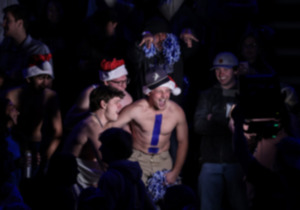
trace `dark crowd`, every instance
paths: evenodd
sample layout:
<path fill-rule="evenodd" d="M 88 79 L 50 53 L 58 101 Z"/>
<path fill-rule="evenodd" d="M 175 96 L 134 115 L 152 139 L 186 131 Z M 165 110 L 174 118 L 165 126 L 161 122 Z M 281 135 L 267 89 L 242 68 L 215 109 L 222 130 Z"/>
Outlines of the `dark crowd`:
<path fill-rule="evenodd" d="M 264 13 L 271 1 L 245 0 L 241 1 L 233 0 L 72 0 L 8 0 L 0 3 L 0 178 L 0 210 L 51 210 L 55 209 L 72 210 L 118 209 L 181 210 L 258 210 L 263 209 L 300 210 L 300 106 L 298 89 L 281 80 L 279 72 L 284 71 L 278 64 L 273 41 L 277 31 L 269 25 L 269 17 Z"/>

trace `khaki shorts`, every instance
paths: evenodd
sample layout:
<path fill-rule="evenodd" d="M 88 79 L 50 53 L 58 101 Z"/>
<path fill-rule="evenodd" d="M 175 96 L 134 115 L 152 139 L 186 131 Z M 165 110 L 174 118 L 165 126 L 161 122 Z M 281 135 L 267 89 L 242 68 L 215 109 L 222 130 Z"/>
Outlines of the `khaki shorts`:
<path fill-rule="evenodd" d="M 154 173 L 157 171 L 160 171 L 164 169 L 171 170 L 173 165 L 172 159 L 168 151 L 163 152 L 158 154 L 149 154 L 136 150 L 133 149 L 133 153 L 129 159 L 131 161 L 137 161 L 142 169 L 143 173 L 142 178 L 143 182 L 146 184 L 147 179 Z"/>

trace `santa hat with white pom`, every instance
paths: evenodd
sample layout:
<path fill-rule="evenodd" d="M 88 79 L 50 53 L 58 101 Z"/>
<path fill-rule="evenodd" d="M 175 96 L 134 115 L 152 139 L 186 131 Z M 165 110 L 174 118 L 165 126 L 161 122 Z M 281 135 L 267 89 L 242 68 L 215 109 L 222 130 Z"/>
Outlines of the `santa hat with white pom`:
<path fill-rule="evenodd" d="M 101 61 L 101 69 L 99 72 L 99 76 L 101 81 L 108 81 L 113 80 L 125 75 L 128 75 L 128 72 L 125 66 L 125 62 L 123 59 L 119 59 L 113 58 L 112 60 L 108 60 L 104 59 Z"/>
<path fill-rule="evenodd" d="M 51 76 L 53 78 L 54 78 L 53 67 L 52 69 L 52 64 L 50 63 L 52 58 L 52 54 L 39 54 L 35 55 L 32 55 L 29 60 L 29 64 L 28 68 L 24 69 L 23 72 L 23 77 L 26 78 L 27 78 L 44 74 Z"/>
<path fill-rule="evenodd" d="M 167 87 L 171 90 L 172 94 L 176 96 L 180 94 L 181 93 L 181 89 L 177 86 L 175 82 L 164 70 L 160 69 L 157 70 L 153 72 L 151 72 L 146 75 L 146 84 L 143 88 L 143 92 L 146 96 L 147 95 L 153 90 L 158 87 Z"/>

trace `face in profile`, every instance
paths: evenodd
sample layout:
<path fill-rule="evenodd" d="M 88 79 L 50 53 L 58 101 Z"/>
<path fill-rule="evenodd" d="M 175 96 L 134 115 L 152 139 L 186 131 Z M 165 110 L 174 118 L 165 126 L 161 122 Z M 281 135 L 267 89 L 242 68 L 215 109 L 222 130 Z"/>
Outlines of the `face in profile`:
<path fill-rule="evenodd" d="M 171 92 L 170 88 L 166 87 L 160 86 L 151 91 L 149 94 L 150 103 L 154 106 L 155 109 L 160 110 L 165 110 L 167 106 L 167 101 L 169 100 Z"/>
<path fill-rule="evenodd" d="M 13 37 L 15 34 L 16 29 L 18 28 L 20 23 L 18 23 L 22 20 L 16 21 L 14 16 L 9 12 L 7 12 L 4 17 L 3 22 L 4 34 L 7 37 Z"/>
<path fill-rule="evenodd" d="M 107 120 L 110 121 L 116 121 L 118 118 L 119 113 L 122 107 L 121 102 L 121 98 L 119 97 L 114 97 L 108 101 L 106 105 L 105 115 Z"/>

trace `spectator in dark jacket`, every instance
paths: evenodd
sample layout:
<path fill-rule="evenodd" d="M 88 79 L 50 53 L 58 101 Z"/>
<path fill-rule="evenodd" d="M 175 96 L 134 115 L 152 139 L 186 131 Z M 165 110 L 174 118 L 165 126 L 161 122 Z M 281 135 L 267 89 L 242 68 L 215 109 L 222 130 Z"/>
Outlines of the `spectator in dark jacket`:
<path fill-rule="evenodd" d="M 103 161 L 108 164 L 107 170 L 100 178 L 98 187 L 102 190 L 109 209 L 135 210 L 136 209 L 155 209 L 155 207 L 151 200 L 141 179 L 142 175 L 142 171 L 138 162 L 127 161 L 132 152 L 132 138 L 130 134 L 122 129 L 118 128 L 110 128 L 103 132 L 100 137 L 101 145 L 100 149 Z"/>
<path fill-rule="evenodd" d="M 238 63 L 238 59 L 230 52 L 222 52 L 217 54 L 213 62 L 212 70 L 214 71 L 218 84 L 200 94 L 198 103 L 194 117 L 194 126 L 195 132 L 201 136 L 201 158 L 202 164 L 200 174 L 198 178 L 198 192 L 200 197 L 201 207 L 202 210 L 211 209 L 222 209 L 224 200 L 230 205 L 230 209 L 246 209 L 246 192 L 244 186 L 242 169 L 234 155 L 232 147 L 232 134 L 228 126 L 229 122 L 228 114 L 232 105 L 236 103 L 237 83 L 236 76 Z M 223 198 L 223 194 L 228 197 Z"/>

